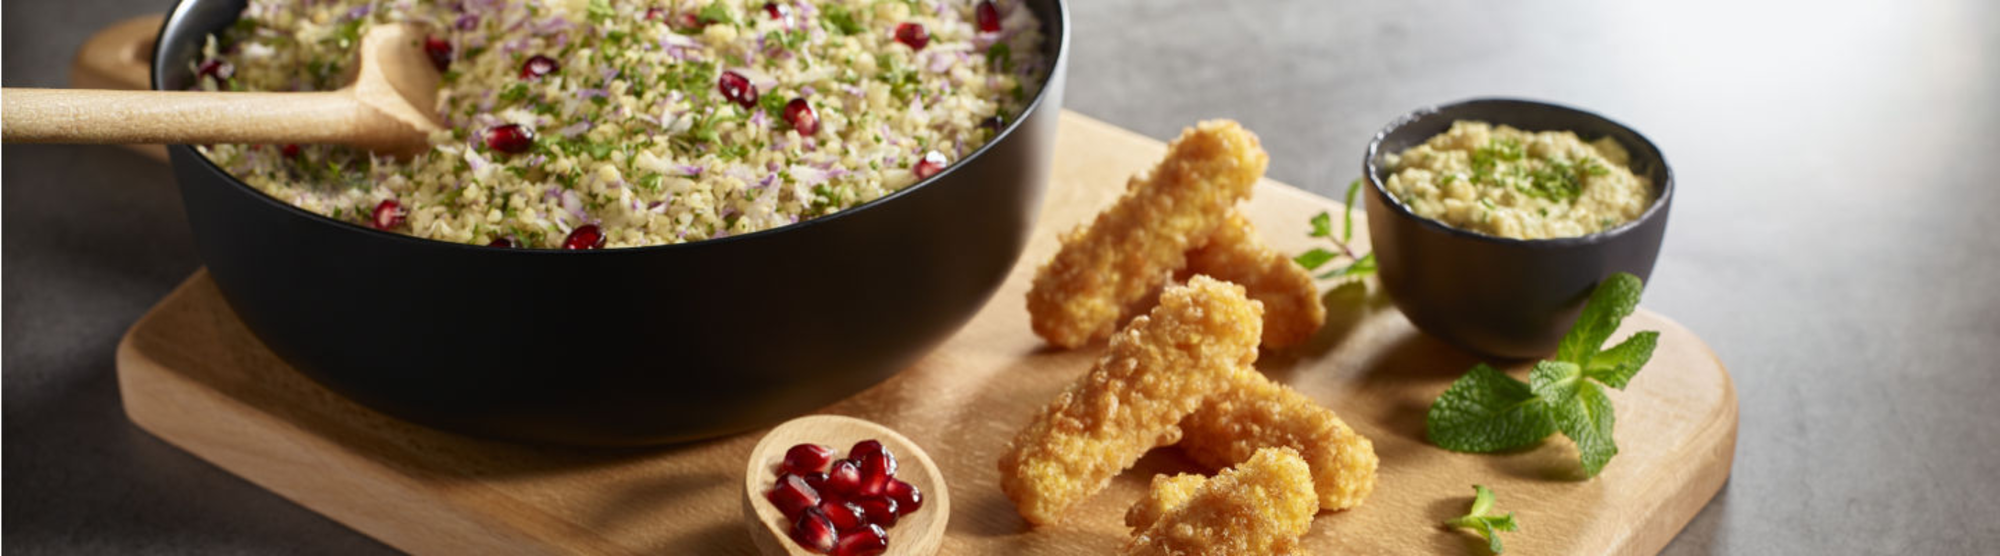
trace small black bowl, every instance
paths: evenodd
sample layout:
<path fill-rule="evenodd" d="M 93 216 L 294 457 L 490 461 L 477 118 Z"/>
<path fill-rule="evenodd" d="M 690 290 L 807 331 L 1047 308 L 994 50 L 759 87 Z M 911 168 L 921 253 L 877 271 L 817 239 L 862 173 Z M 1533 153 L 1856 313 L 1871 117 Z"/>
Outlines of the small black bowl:
<path fill-rule="evenodd" d="M 1532 358 L 1552 353 L 1598 281 L 1616 272 L 1626 272 L 1648 280 L 1662 244 L 1674 191 L 1671 169 L 1657 147 L 1638 132 L 1597 114 L 1565 106 L 1519 99 L 1475 99 L 1419 109 L 1391 122 L 1370 140 L 1363 165 L 1372 190 L 1366 197 L 1369 229 L 1382 285 L 1401 311 L 1422 331 L 1481 354 L 1510 358 Z M 1475 120 L 1532 131 L 1569 130 L 1588 140 L 1609 136 L 1630 152 L 1632 170 L 1655 183 L 1657 199 L 1638 219 L 1605 232 L 1579 237 L 1527 240 L 1496 237 L 1455 228 L 1414 214 L 1385 190 L 1388 171 L 1380 162 L 1383 156 L 1413 147 L 1445 131 L 1458 120 Z"/>

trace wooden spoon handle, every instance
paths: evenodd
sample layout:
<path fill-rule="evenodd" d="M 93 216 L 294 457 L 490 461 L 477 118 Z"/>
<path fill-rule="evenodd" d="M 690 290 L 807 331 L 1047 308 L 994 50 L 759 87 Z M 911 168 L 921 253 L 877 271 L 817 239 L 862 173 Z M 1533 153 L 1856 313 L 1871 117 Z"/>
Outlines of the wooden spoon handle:
<path fill-rule="evenodd" d="M 361 135 L 356 128 L 370 112 L 344 92 L 282 93 L 230 93 L 34 89 L 0 88 L 0 132 L 6 142 L 102 144 L 323 143 L 347 143 Z"/>

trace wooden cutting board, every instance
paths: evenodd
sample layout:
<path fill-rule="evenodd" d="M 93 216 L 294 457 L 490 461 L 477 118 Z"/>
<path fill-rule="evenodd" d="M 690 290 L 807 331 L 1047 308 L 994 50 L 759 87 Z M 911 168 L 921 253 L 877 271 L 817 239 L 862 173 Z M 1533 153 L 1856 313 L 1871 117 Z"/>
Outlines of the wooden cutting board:
<path fill-rule="evenodd" d="M 259 344 L 227 310 L 206 272 L 198 272 L 135 325 L 118 349 L 120 385 L 128 415 L 142 428 L 233 473 L 402 550 L 432 554 L 672 553 L 747 554 L 755 552 L 739 513 L 740 472 L 761 431 L 677 447 L 615 452 L 508 445 L 428 430 L 363 409 L 297 374 Z M 1573 445 L 1562 437 L 1504 456 L 1448 453 L 1423 441 L 1427 403 L 1478 359 L 1414 330 L 1370 282 L 1329 292 L 1329 323 L 1308 346 L 1263 354 L 1258 368 L 1339 412 L 1357 431 L 1373 439 L 1381 460 L 1379 486 L 1363 507 L 1318 516 L 1305 542 L 1314 552 L 1329 554 L 1484 554 L 1483 541 L 1437 524 L 1466 510 L 1474 482 L 1495 488 L 1501 510 L 1516 512 L 1522 530 L 1504 537 L 1511 554 L 1651 554 L 1661 549 L 1724 484 L 1733 458 L 1738 409 L 1731 377 L 1702 340 L 1667 318 L 1641 309 L 1618 336 L 1642 329 L 1663 332 L 1653 361 L 1624 392 L 1613 391 L 1621 453 L 1598 478 L 1582 479 Z M 1160 143 L 1082 116 L 1065 113 L 1044 213 L 1026 253 L 990 304 L 946 344 L 882 385 L 821 410 L 889 424 L 926 448 L 943 469 L 954 503 L 943 554 L 1100 554 L 1116 552 L 1130 535 L 1120 519 L 1155 474 L 1198 470 L 1173 448 L 1156 449 L 1057 527 L 1030 528 L 997 488 L 996 461 L 1005 443 L 1038 407 L 1087 370 L 1102 345 L 1070 351 L 1048 349 L 1029 329 L 1023 298 L 1034 269 L 1054 251 L 1056 232 L 1077 225 L 1117 196 L 1129 175 L 1149 167 L 1165 151 Z M 1286 251 L 1303 250 L 1309 216 L 1338 204 L 1279 183 L 1265 182 L 1245 208 L 1270 242 Z"/>

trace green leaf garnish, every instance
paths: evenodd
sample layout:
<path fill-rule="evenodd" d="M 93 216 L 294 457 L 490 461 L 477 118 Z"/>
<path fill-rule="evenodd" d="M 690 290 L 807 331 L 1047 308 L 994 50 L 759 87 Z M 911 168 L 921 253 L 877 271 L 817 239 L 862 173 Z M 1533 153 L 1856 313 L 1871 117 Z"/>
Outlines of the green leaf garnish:
<path fill-rule="evenodd" d="M 1325 238 L 1332 236 L 1330 213 L 1322 211 L 1311 218 L 1309 222 L 1311 227 L 1308 237 Z"/>
<path fill-rule="evenodd" d="M 1635 310 L 1643 286 L 1636 276 L 1620 272 L 1598 284 L 1577 321 L 1562 340 L 1556 359 L 1538 362 L 1530 372 L 1530 382 L 1525 384 L 1481 363 L 1457 380 L 1432 405 L 1427 416 L 1427 435 L 1433 443 L 1445 449 L 1464 452 L 1490 452 L 1531 444 L 1559 430 L 1576 444 L 1586 476 L 1595 476 L 1619 452 L 1613 439 L 1614 419 L 1613 406 L 1603 387 L 1623 389 L 1650 358 L 1659 338 L 1656 331 L 1641 331 L 1610 349 L 1599 349 L 1627 315 Z"/>
<path fill-rule="evenodd" d="M 1427 417 L 1426 432 L 1432 442 L 1448 450 L 1480 453 L 1500 451 L 1536 443 L 1556 431 L 1556 424 L 1530 386 L 1482 363 L 1455 382 L 1432 404 Z"/>
<path fill-rule="evenodd" d="M 846 7 L 837 5 L 830 5 L 823 8 L 823 19 L 833 30 L 843 35 L 853 35 L 865 33 L 867 29 L 856 22 L 853 16 Z"/>
<path fill-rule="evenodd" d="M 1625 273 L 1617 273 L 1603 280 L 1593 292 L 1575 323 L 1558 345 L 1557 360 L 1583 365 L 1591 358 L 1615 330 L 1621 321 L 1637 307 L 1642 289 L 1641 281 L 1635 276 Z"/>
<path fill-rule="evenodd" d="M 616 14 L 608 0 L 590 0 L 587 7 L 587 18 L 594 24 L 601 24 L 613 18 Z"/>
<path fill-rule="evenodd" d="M 1294 261 L 1308 270 L 1313 270 L 1318 268 L 1328 262 L 1339 256 L 1337 253 L 1320 248 L 1315 248 L 1295 257 Z"/>
<path fill-rule="evenodd" d="M 1350 182 L 1345 194 L 1344 205 L 1347 209 L 1344 213 L 1342 237 L 1342 242 L 1351 241 L 1353 233 L 1353 212 L 1352 208 L 1356 202 L 1356 198 L 1361 186 L 1362 180 L 1358 178 Z"/>
<path fill-rule="evenodd" d="M 1003 72 L 1012 72 L 1012 58 L 1011 47 L 1003 42 L 990 45 L 985 54 L 985 58 L 990 68 Z"/>
<path fill-rule="evenodd" d="M 735 25 L 736 23 L 727 8 L 720 2 L 713 2 L 703 7 L 697 14 L 697 18 L 701 23 L 706 24 L 725 23 L 723 24 Z"/>
<path fill-rule="evenodd" d="M 1504 531 L 1510 532 L 1518 530 L 1518 526 L 1511 512 L 1503 516 L 1487 515 L 1492 509 L 1495 501 L 1495 494 L 1489 489 L 1481 485 L 1475 485 L 1475 498 L 1467 514 L 1444 522 L 1447 526 L 1471 529 L 1487 540 L 1490 551 L 1495 554 L 1503 554 L 1503 546 L 1497 532 Z"/>

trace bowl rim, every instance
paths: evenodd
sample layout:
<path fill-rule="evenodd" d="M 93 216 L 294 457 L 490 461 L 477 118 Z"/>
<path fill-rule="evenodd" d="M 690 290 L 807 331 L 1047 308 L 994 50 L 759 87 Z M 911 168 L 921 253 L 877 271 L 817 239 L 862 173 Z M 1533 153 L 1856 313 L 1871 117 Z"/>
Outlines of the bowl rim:
<path fill-rule="evenodd" d="M 1555 249 L 1614 241 L 1649 223 L 1667 210 L 1675 189 L 1672 169 L 1664 153 L 1648 137 L 1631 127 L 1592 111 L 1550 102 L 1510 97 L 1476 97 L 1467 99 L 1421 107 L 1393 119 L 1372 137 L 1364 152 L 1363 173 L 1373 192 L 1397 216 L 1415 220 L 1421 225 L 1456 237 L 1478 242 L 1515 247 Z M 1490 235 L 1454 227 L 1439 221 L 1414 214 L 1408 207 L 1386 190 L 1386 186 L 1378 176 L 1378 157 L 1382 143 L 1388 135 L 1405 127 L 1451 109 L 1487 104 L 1500 105 L 1531 106 L 1569 113 L 1587 119 L 1593 119 L 1625 131 L 1638 139 L 1640 145 L 1624 145 L 1628 148 L 1638 147 L 1658 160 L 1663 178 L 1658 195 L 1639 217 L 1608 230 L 1580 236 L 1531 239 L 1510 238 Z"/>
<path fill-rule="evenodd" d="M 327 217 L 287 203 L 249 185 L 188 145 L 176 144 L 165 145 L 170 151 L 183 153 L 200 162 L 203 168 L 224 178 L 225 182 L 263 202 L 313 223 L 351 232 L 358 232 L 384 240 L 420 247 L 473 250 L 483 253 L 501 253 L 519 256 L 625 256 L 667 251 L 713 248 L 796 232 L 800 233 L 887 203 L 938 183 L 1002 143 L 1030 116 L 1040 111 L 1051 94 L 1051 85 L 1064 71 L 1071 49 L 1072 24 L 1066 0 L 1048 0 L 1054 9 L 1052 14 L 1036 14 L 1045 17 L 1053 14 L 1057 33 L 1054 57 L 1044 65 L 1042 85 L 1017 116 L 984 144 L 935 175 L 873 200 L 822 216 L 754 232 L 689 242 L 590 250 L 573 250 L 538 248 L 504 248 L 423 238 L 375 229 Z M 167 49 L 161 48 L 168 32 L 182 25 L 195 5 L 208 0 L 176 0 L 156 33 L 148 65 L 150 72 L 148 82 L 153 90 L 164 91 L 162 69 L 168 66 Z"/>

